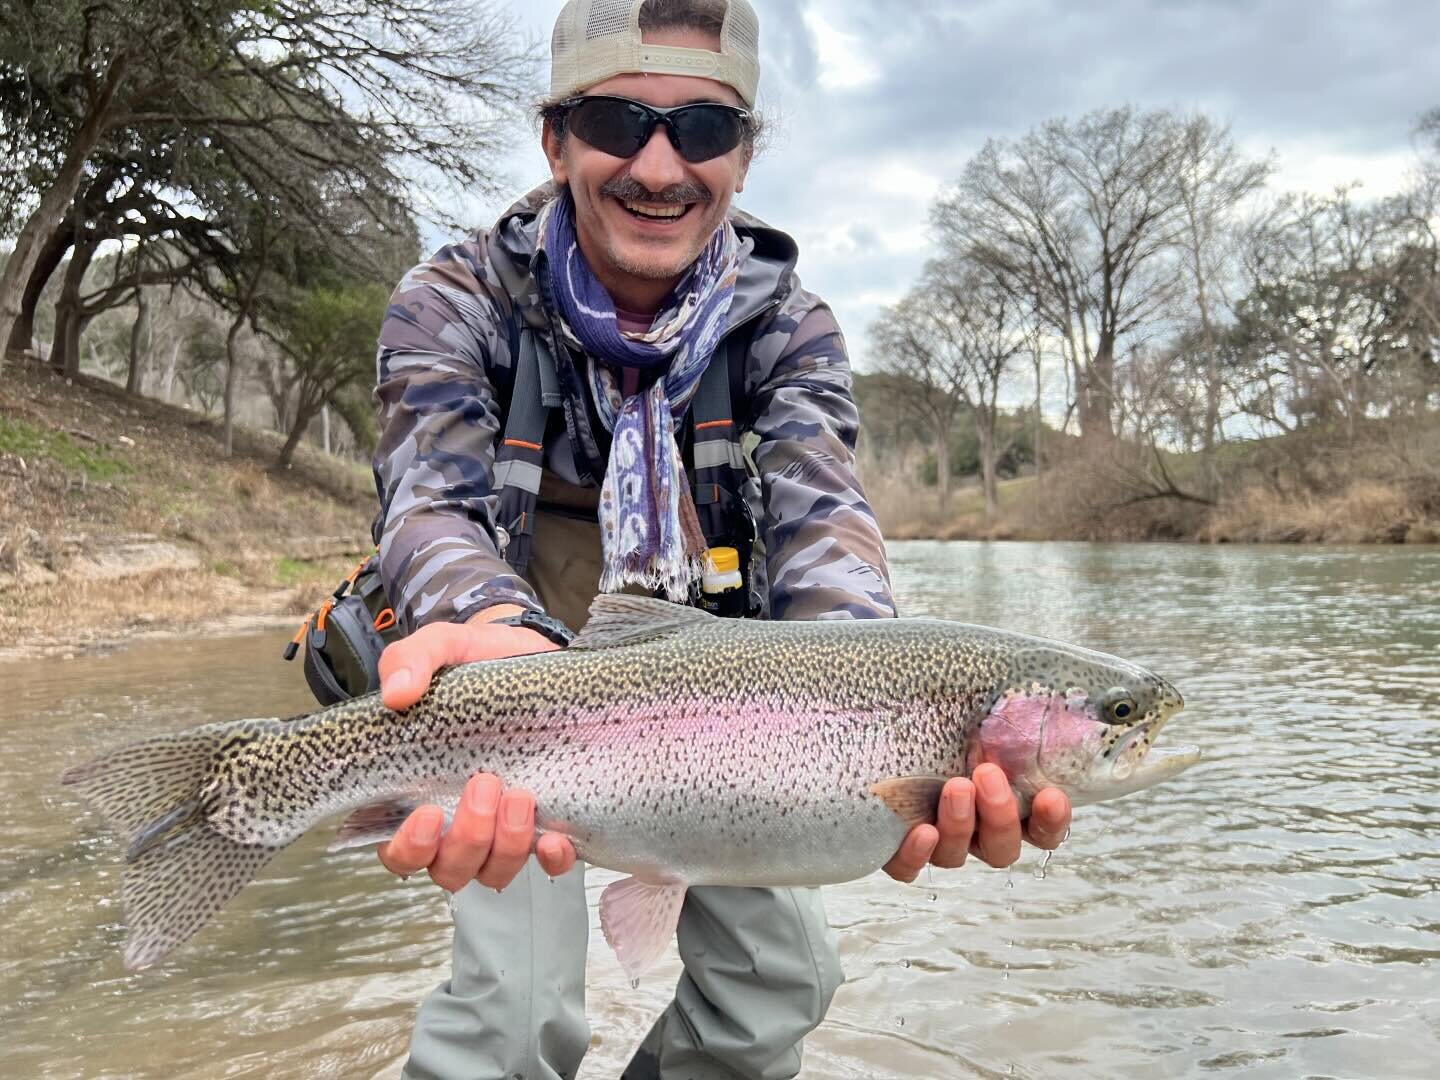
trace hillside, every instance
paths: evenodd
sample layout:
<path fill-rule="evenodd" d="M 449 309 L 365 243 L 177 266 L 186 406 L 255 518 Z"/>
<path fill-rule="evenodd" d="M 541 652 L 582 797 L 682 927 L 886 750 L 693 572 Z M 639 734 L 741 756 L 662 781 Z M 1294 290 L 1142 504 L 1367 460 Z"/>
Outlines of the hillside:
<path fill-rule="evenodd" d="M 6 364 L 0 379 L 0 656 L 55 651 L 146 633 L 162 633 L 220 622 L 277 621 L 314 607 L 367 548 L 375 497 L 368 469 L 303 447 L 293 468 L 282 474 L 270 470 L 281 444 L 272 433 L 238 430 L 235 457 L 223 458 L 217 421 L 158 401 L 128 396 L 112 384 L 94 378 L 63 379 L 33 360 Z"/>

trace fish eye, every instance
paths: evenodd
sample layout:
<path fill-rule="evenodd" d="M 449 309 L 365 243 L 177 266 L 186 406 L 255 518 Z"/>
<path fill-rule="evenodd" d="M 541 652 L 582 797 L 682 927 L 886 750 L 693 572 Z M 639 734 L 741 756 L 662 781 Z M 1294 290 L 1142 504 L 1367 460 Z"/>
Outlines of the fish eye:
<path fill-rule="evenodd" d="M 1129 691 L 1122 687 L 1116 687 L 1106 692 L 1102 701 L 1103 712 L 1106 720 L 1113 723 L 1122 723 L 1130 721 L 1136 714 L 1138 710 L 1137 704 Z"/>

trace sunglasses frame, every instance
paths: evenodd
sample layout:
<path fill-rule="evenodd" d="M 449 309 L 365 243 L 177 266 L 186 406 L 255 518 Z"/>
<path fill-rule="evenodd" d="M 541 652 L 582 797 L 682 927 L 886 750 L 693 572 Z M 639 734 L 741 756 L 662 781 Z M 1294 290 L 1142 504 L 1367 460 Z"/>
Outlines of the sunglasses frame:
<path fill-rule="evenodd" d="M 699 164 L 722 156 L 742 144 L 752 128 L 753 113 L 749 110 L 721 102 L 702 101 L 669 107 L 657 107 L 628 97 L 601 94 L 597 95 L 579 95 L 559 103 L 559 107 L 565 110 L 566 126 L 570 130 L 570 116 L 576 108 L 593 101 L 612 101 L 637 108 L 646 115 L 647 127 L 635 148 L 630 154 L 615 154 L 603 147 L 593 147 L 613 157 L 630 158 L 639 153 L 653 136 L 656 126 L 663 123 L 671 145 L 682 158 L 692 164 Z M 739 122 L 739 136 L 734 144 L 712 155 L 696 159 L 690 158 L 683 147 L 681 137 L 671 118 L 677 114 L 696 109 L 717 109 L 734 116 Z M 595 146 L 577 132 L 576 136 L 589 145 Z"/>

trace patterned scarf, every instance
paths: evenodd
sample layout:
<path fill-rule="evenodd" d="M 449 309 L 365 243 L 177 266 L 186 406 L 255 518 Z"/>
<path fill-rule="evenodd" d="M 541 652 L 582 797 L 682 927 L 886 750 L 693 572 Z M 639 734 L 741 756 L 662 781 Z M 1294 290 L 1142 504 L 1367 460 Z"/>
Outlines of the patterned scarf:
<path fill-rule="evenodd" d="M 692 581 L 702 572 L 705 545 L 675 437 L 675 421 L 683 415 L 724 332 L 738 274 L 741 247 L 731 224 L 722 224 L 677 286 L 649 330 L 641 335 L 620 332 L 613 300 L 592 272 L 577 242 L 572 196 L 567 192 L 544 207 L 539 222 L 541 245 L 547 254 L 551 289 L 564 329 L 589 358 L 589 379 L 600 419 L 613 436 L 598 507 L 605 564 L 599 585 L 602 592 L 615 592 L 631 582 L 663 591 L 671 601 L 685 602 Z M 624 398 L 618 385 L 618 367 L 665 372 L 649 388 Z"/>

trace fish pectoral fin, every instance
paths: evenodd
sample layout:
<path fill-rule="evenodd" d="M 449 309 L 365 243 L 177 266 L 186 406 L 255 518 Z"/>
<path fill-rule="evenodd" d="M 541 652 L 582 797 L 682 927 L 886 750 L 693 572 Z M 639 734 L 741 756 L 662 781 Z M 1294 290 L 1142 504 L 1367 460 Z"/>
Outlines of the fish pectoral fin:
<path fill-rule="evenodd" d="M 629 979 L 636 980 L 663 954 L 674 936 L 687 887 L 682 884 L 647 884 L 634 877 L 628 877 L 606 886 L 600 901 L 600 920 L 604 936 L 619 960 Z"/>
<path fill-rule="evenodd" d="M 418 800 L 403 798 L 390 798 L 365 805 L 354 811 L 345 819 L 327 849 L 332 852 L 351 848 L 368 846 L 384 842 L 392 838 L 399 827 L 420 804 Z"/>
<path fill-rule="evenodd" d="M 569 648 L 582 650 L 621 647 L 665 637 L 711 623 L 716 617 L 700 609 L 657 599 L 626 594 L 600 594 L 590 605 L 588 620 Z"/>
<path fill-rule="evenodd" d="M 936 776 L 908 776 L 888 778 L 871 786 L 870 791 L 877 796 L 896 814 L 912 827 L 919 824 L 934 824 L 937 819 L 939 799 L 947 778 Z"/>

